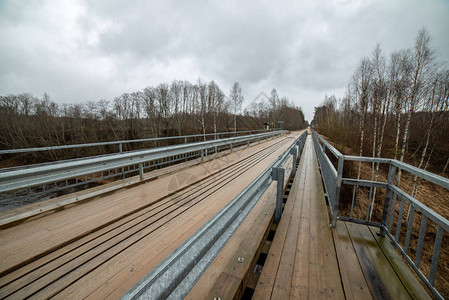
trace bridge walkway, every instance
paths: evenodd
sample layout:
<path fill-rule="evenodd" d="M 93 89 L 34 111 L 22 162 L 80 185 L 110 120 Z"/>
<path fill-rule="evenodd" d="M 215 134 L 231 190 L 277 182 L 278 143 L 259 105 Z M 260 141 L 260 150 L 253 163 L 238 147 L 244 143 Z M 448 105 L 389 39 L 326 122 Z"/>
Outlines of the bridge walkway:
<path fill-rule="evenodd" d="M 305 146 L 297 173 L 282 216 L 254 292 L 253 299 L 322 299 L 326 298 L 339 299 L 430 299 L 429 295 L 387 239 L 378 236 L 378 228 L 338 220 L 336 228 L 331 228 L 317 160 L 310 134 Z"/>

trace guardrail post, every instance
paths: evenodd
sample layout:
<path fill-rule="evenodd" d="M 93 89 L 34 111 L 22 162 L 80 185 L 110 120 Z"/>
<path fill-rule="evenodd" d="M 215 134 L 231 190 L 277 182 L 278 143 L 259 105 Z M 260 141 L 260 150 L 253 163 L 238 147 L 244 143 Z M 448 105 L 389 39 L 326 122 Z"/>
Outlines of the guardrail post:
<path fill-rule="evenodd" d="M 386 233 L 385 229 L 387 225 L 388 214 L 392 197 L 392 190 L 390 189 L 390 185 L 394 185 L 395 178 L 396 172 L 396 166 L 394 166 L 390 161 L 389 168 L 387 182 L 387 186 L 383 211 L 381 222 L 382 225 L 379 234 L 380 236 L 385 237 L 385 233 Z"/>
<path fill-rule="evenodd" d="M 297 153 L 297 149 L 296 144 L 291 150 L 292 156 L 293 154 L 292 169 L 292 175 L 290 176 L 295 177 L 296 173 L 296 169 Z"/>
<path fill-rule="evenodd" d="M 184 144 L 187 144 L 187 137 L 184 137 Z"/>
<path fill-rule="evenodd" d="M 283 193 L 284 175 L 285 171 L 284 168 L 280 167 L 274 167 L 272 171 L 273 179 L 277 181 L 276 205 L 275 210 L 275 218 L 274 223 L 278 224 L 280 220 L 282 212 L 283 197 Z"/>
<path fill-rule="evenodd" d="M 204 149 L 202 149 L 201 152 L 201 162 L 205 161 L 204 160 Z"/>
<path fill-rule="evenodd" d="M 143 163 L 139 163 L 139 172 L 140 180 L 142 181 L 144 179 L 143 174 Z"/>
<path fill-rule="evenodd" d="M 121 168 L 122 178 L 125 179 L 125 174 L 124 167 Z M 123 151 L 122 143 L 119 143 L 119 153 L 122 153 Z"/>
<path fill-rule="evenodd" d="M 339 156 L 338 159 L 337 174 L 335 192 L 335 197 L 334 202 L 330 204 L 333 206 L 332 212 L 332 216 L 331 227 L 335 228 L 338 215 L 339 204 L 339 200 L 341 187 L 343 168 L 344 160 L 344 156 Z"/>
<path fill-rule="evenodd" d="M 233 151 L 233 145 L 231 142 L 230 147 L 230 153 L 234 152 Z"/>

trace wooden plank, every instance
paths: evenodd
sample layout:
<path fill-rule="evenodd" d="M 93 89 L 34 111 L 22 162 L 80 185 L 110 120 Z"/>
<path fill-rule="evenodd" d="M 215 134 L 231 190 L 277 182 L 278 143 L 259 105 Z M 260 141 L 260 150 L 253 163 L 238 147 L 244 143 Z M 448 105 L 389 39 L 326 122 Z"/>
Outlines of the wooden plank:
<path fill-rule="evenodd" d="M 410 296 L 404 287 L 386 258 L 367 226 L 347 222 L 346 225 L 349 232 L 366 280 L 372 294 L 376 299 L 410 299 Z"/>
<path fill-rule="evenodd" d="M 229 165 L 238 160 L 251 156 L 253 151 L 263 149 L 259 147 L 248 153 L 234 153 L 227 156 L 219 162 L 215 161 L 198 166 L 182 172 L 177 172 L 176 177 L 183 173 L 189 174 L 200 179 L 206 175 L 208 176 L 212 172 L 220 170 L 224 166 Z M 101 210 L 91 212 L 94 208 L 103 209 L 103 210 L 113 205 L 117 204 L 121 205 L 127 194 L 135 194 L 130 198 L 132 199 L 136 197 L 135 195 L 142 187 L 140 189 L 124 190 L 123 193 L 111 195 L 107 197 L 107 200 L 100 204 L 91 203 L 89 206 L 91 211 L 82 209 L 78 213 L 78 217 L 84 218 L 84 217 L 94 213 L 97 218 L 100 213 L 101 215 Z M 32 241 L 36 238 L 35 234 L 41 230 L 39 226 L 25 226 L 28 230 L 28 232 L 24 230 L 24 226 L 19 228 L 15 227 L 12 231 L 20 230 L 21 236 L 23 237 L 21 241 L 17 241 L 14 237 L 18 235 L 13 235 L 9 241 L 7 234 L 3 235 L 6 231 L 2 233 L 2 239 L 4 239 L 6 245 L 0 245 L 0 250 L 2 252 L 8 249 L 6 246 L 13 248 L 17 250 L 22 242 L 28 236 L 32 236 Z M 46 232 L 43 233 L 47 235 L 49 231 L 60 228 L 62 224 L 73 226 L 73 220 L 66 217 L 59 217 L 60 223 L 54 221 L 50 218 L 46 218 Z M 168 182 L 173 176 L 166 176 L 160 178 L 157 185 L 156 183 L 151 183 L 151 189 L 155 192 L 154 188 L 160 186 L 161 184 L 168 184 Z M 164 187 L 164 195 L 166 195 L 167 191 Z M 57 214 L 59 216 L 63 213 L 61 212 Z M 271 145 L 263 145 L 265 147 Z M 179 187 L 183 187 L 181 183 Z M 97 203 L 101 201 L 94 201 Z M 15 242 L 19 245 L 13 244 Z M 145 187 L 149 188 L 146 184 Z M 92 204 L 95 207 L 91 207 Z"/>
<path fill-rule="evenodd" d="M 129 258 L 123 258 L 123 262 L 117 261 L 115 259 L 108 263 L 108 265 L 113 265 L 118 264 L 117 269 L 121 269 L 120 274 L 115 273 L 111 270 L 105 270 L 103 266 L 79 280 L 75 286 L 69 288 L 60 295 L 64 296 L 75 297 L 84 297 L 89 294 L 94 285 L 90 282 L 95 282 L 101 279 L 92 279 L 98 277 L 102 279 L 109 278 L 106 285 L 101 286 L 100 289 L 104 291 L 94 291 L 97 295 L 101 292 L 104 296 L 110 291 L 114 291 L 111 297 L 119 295 L 119 291 L 124 292 L 137 282 L 143 274 L 147 273 L 154 265 L 154 263 L 159 262 L 164 256 L 162 255 L 157 259 L 152 259 L 143 249 L 142 258 L 132 260 L 132 261 L 141 260 L 141 262 L 135 264 L 131 263 Z M 264 169 L 263 165 L 253 169 L 245 174 L 244 179 L 239 181 L 240 184 L 244 185 L 246 181 L 257 175 Z M 235 190 L 235 186 L 226 186 L 226 191 L 222 190 L 219 198 L 224 197 L 229 199 L 239 192 Z M 170 246 L 171 251 L 193 232 L 191 232 L 184 238 L 175 239 Z M 170 225 L 171 228 L 180 228 L 184 227 L 186 222 L 190 222 L 191 218 L 177 225 Z M 204 216 L 201 221 L 195 220 L 197 223 L 205 222 L 211 215 L 207 216 L 209 217 Z M 130 276 L 128 267 L 132 264 L 133 266 L 133 274 Z M 278 155 L 279 152 L 283 151 L 280 149 L 273 153 L 270 157 Z M 216 196 L 211 198 L 213 198 L 214 202 L 220 203 L 220 201 Z M 157 252 L 160 252 L 160 250 L 151 249 Z M 83 287 L 83 291 L 80 290 L 79 286 Z M 170 252 L 164 252 L 165 256 Z M 194 228 L 196 232 L 198 227 Z M 249 175 L 249 179 L 245 177 Z M 155 243 L 158 243 L 156 239 Z"/>
<path fill-rule="evenodd" d="M 297 198 L 297 194 L 302 194 L 303 190 L 299 190 L 294 189 L 287 200 L 293 202 L 292 214 L 282 252 L 281 258 L 279 262 L 278 272 L 275 280 L 272 294 L 272 298 L 284 299 L 288 297 L 290 293 L 292 275 L 293 273 L 296 250 L 296 246 L 298 237 L 298 233 L 301 216 L 301 208 L 302 202 Z"/>
<path fill-rule="evenodd" d="M 61 265 L 69 264 L 72 259 L 76 259 L 85 254 L 91 249 L 95 250 L 92 252 L 98 252 L 107 247 L 114 244 L 116 240 L 131 234 L 128 228 L 135 226 L 131 232 L 136 232 L 149 225 L 156 220 L 161 213 L 167 213 L 168 206 L 171 205 L 171 199 L 169 198 L 162 203 L 158 203 L 157 207 L 152 206 L 140 211 L 138 216 L 130 216 L 96 232 L 63 248 L 51 253 L 39 260 L 27 265 L 20 269 L 7 275 L 2 278 L 2 283 L 11 281 L 27 273 L 27 275 L 13 282 L 13 286 L 20 286 L 22 282 L 31 282 Z M 0 293 L 6 293 L 6 289 L 1 288 Z M 33 278 L 33 273 L 35 274 Z"/>
<path fill-rule="evenodd" d="M 61 265 L 64 265 L 66 270 L 71 265 L 77 266 L 77 264 L 81 264 L 80 257 L 84 261 L 95 255 L 95 253 L 99 253 L 114 244 L 121 235 L 125 237 L 148 226 L 160 218 L 157 214 L 164 211 L 171 201 L 167 199 L 165 205 L 161 205 L 155 209 L 153 208 L 147 208 L 149 215 L 148 217 L 143 214 L 125 224 L 129 227 L 136 223 L 137 226 L 133 228 L 131 232 L 128 230 L 123 233 L 119 233 L 123 230 L 119 225 L 121 224 L 114 224 L 115 228 L 113 229 L 108 228 L 107 231 L 100 234 L 97 232 L 89 236 L 96 235 L 99 237 L 91 242 L 82 241 L 84 244 L 63 256 L 55 260 L 49 260 L 48 256 L 41 260 L 50 262 L 41 268 L 14 282 L 13 285 L 20 285 L 21 282 L 31 282 Z M 89 249 L 95 249 L 88 254 Z M 6 292 L 2 287 L 1 292 Z M 155 225 L 146 228 L 149 229 L 155 226 Z M 6 276 L 5 277 L 1 279 L 3 283 Z M 34 279 L 32 273 L 36 274 Z M 37 285 L 42 286 L 39 282 Z M 78 244 L 77 240 L 74 244 Z M 52 252 L 50 256 L 54 256 Z M 174 207 L 178 209 L 181 207 Z M 89 257 L 84 258 L 85 255 Z M 40 259 L 39 263 L 42 263 Z M 51 278 L 45 278 L 49 280 Z"/>
<path fill-rule="evenodd" d="M 205 207 L 208 202 L 200 202 L 201 206 L 196 206 L 195 210 L 189 210 L 181 214 L 176 218 L 163 225 L 158 232 L 163 231 L 160 237 L 168 241 L 170 245 L 177 245 L 169 248 L 172 250 L 164 255 L 167 255 L 177 247 L 185 238 L 181 241 L 180 237 L 187 229 L 189 232 L 188 237 L 192 234 L 221 208 L 227 201 L 227 199 L 231 199 L 239 192 L 229 186 L 226 186 L 226 189 L 221 189 L 219 198 L 216 194 L 208 198 L 214 200 L 214 205 L 210 205 L 210 200 L 209 205 Z M 154 251 L 148 244 L 149 236 L 131 248 L 125 253 L 130 253 L 130 257 L 122 253 L 118 256 L 114 256 L 108 264 L 111 267 L 99 273 L 98 271 L 102 265 L 95 266 L 92 272 L 82 278 L 85 283 L 82 290 L 79 289 L 79 283 L 73 286 L 70 286 L 60 294 L 69 297 L 84 297 L 89 294 L 89 290 L 96 288 L 95 283 L 106 278 L 115 277 L 116 268 L 115 264 L 122 265 L 121 272 L 124 272 L 125 276 L 129 277 L 129 273 L 125 271 L 130 262 L 136 260 L 140 257 L 146 261 L 148 257 L 153 256 L 148 251 Z M 69 277 L 64 278 L 64 282 L 70 282 L 76 278 L 80 278 L 78 272 L 70 273 Z M 124 282 L 115 281 L 115 284 L 109 283 L 107 289 L 113 289 L 116 285 L 120 285 Z M 101 263 L 105 257 L 101 257 L 89 263 L 89 265 Z M 125 256 L 123 261 L 128 261 L 128 263 L 111 263 L 123 256 Z M 168 235 L 174 228 L 177 229 L 173 236 Z M 150 243 L 158 243 L 157 238 L 156 241 L 153 235 Z M 250 172 L 260 172 L 259 166 Z M 96 274 L 96 280 L 89 280 L 86 278 L 92 278 Z M 138 270 L 140 263 L 136 263 L 135 270 Z M 53 286 L 45 292 L 52 292 Z M 202 218 L 195 217 L 195 215 L 202 215 Z M 194 230 L 189 230 L 193 225 Z M 241 180 L 242 184 L 247 180 Z M 196 210 L 201 211 L 199 214 Z M 127 287 L 128 290 L 132 285 Z M 176 223 L 179 225 L 172 225 Z"/>
<path fill-rule="evenodd" d="M 271 247 L 264 265 L 263 270 L 256 287 L 253 297 L 255 299 L 262 299 L 262 298 L 272 294 L 273 286 L 276 278 L 284 244 L 286 237 L 289 223 L 291 219 L 292 209 L 294 202 L 288 200 L 283 214 L 281 220 L 278 225 Z"/>
<path fill-rule="evenodd" d="M 107 244 L 97 243 L 91 244 L 99 251 L 86 253 L 81 246 L 97 237 L 104 241 L 113 235 L 110 225 L 118 227 L 114 223 L 118 217 L 122 225 L 134 217 L 130 216 L 123 218 L 124 211 L 132 212 L 137 207 L 148 206 L 148 195 L 154 196 L 159 191 L 166 194 L 166 187 L 172 177 L 158 178 L 158 185 L 153 182 L 128 190 L 124 190 L 88 203 L 11 228 L 1 232 L 0 240 L 13 242 L 3 244 L 3 250 L 12 249 L 17 246 L 17 252 L 0 252 L 7 257 L 26 258 L 28 252 L 35 256 L 28 256 L 28 259 L 41 255 L 47 251 L 49 255 L 23 268 L 27 272 L 38 266 L 49 263 L 45 266 L 50 275 L 34 282 L 35 289 L 22 290 L 24 297 L 33 293 L 51 283 L 52 284 L 35 294 L 36 297 L 46 297 L 57 293 L 67 287 L 58 297 L 68 296 L 87 297 L 94 291 L 99 291 L 97 295 L 112 295 L 121 296 L 116 291 L 124 292 L 141 278 L 136 274 L 144 274 L 193 233 L 228 201 L 238 193 L 235 186 L 228 186 L 216 192 L 219 196 L 215 195 L 208 197 L 214 204 L 204 203 L 198 207 L 199 211 L 194 213 L 190 211 L 183 213 L 168 224 L 162 222 L 157 232 L 151 233 L 134 246 L 132 240 L 126 243 L 132 246 L 123 252 L 117 244 L 114 250 L 100 251 L 108 248 Z M 281 141 L 272 153 L 247 172 L 241 173 L 238 181 L 240 186 L 244 186 L 266 168 L 266 164 L 281 153 L 288 144 Z M 223 168 L 223 162 L 213 162 L 209 169 L 198 165 L 196 172 L 209 176 L 211 170 Z M 13 236 L 22 233 L 25 237 L 19 241 L 13 240 Z M 57 263 L 53 260 L 66 253 L 69 255 Z M 148 253 L 149 246 L 153 250 L 158 248 L 156 253 Z M 121 238 L 113 237 L 123 247 Z M 157 222 L 149 227 L 158 229 Z M 148 228 L 139 235 L 145 237 Z M 138 235 L 131 238 L 137 242 Z M 31 280 L 37 279 L 38 275 L 34 275 Z M 98 223 L 102 228 L 98 233 Z M 158 247 L 153 247 L 153 243 L 158 243 Z M 65 266 L 57 270 L 59 264 Z M 165 203 L 169 203 L 170 199 L 166 198 Z M 80 260 L 83 253 L 87 256 Z M 164 210 L 162 205 L 158 211 Z M 72 239 L 77 239 L 71 244 Z M 23 282 L 29 281 L 22 278 Z"/>
<path fill-rule="evenodd" d="M 25 276 L 14 282 L 6 288 L 2 288 L 1 292 L 9 293 L 17 288 L 22 284 L 33 282 L 20 292 L 15 294 L 16 297 L 23 298 L 28 296 L 45 286 L 63 277 L 67 278 L 68 274 L 73 278 L 91 270 L 88 268 L 95 268 L 97 263 L 98 264 L 119 252 L 122 249 L 128 247 L 136 242 L 144 236 L 149 234 L 164 225 L 167 220 L 180 213 L 175 210 L 161 218 L 156 214 L 141 222 L 131 229 L 114 236 L 114 232 L 109 232 L 98 240 L 94 241 L 94 245 L 89 245 L 91 249 L 78 248 L 70 252 L 61 259 L 54 260 L 32 273 Z M 79 266 L 83 266 L 82 271 L 78 271 Z M 42 274 L 46 274 L 46 276 L 41 278 Z M 164 212 L 161 208 L 158 212 Z M 181 209 L 186 211 L 187 207 Z M 71 279 L 65 279 L 67 282 Z"/>
<path fill-rule="evenodd" d="M 102 218 L 109 219 L 116 214 L 123 214 L 127 212 L 128 206 L 133 207 L 132 205 L 125 206 L 124 202 L 131 202 L 134 204 L 142 205 L 140 203 L 148 204 L 148 190 L 151 190 L 152 196 L 157 198 L 158 192 L 163 197 L 167 192 L 167 186 L 169 185 L 171 177 L 167 177 L 151 183 L 137 187 L 131 190 L 125 190 L 119 193 L 107 197 L 106 201 L 97 201 L 89 205 L 85 205 L 71 209 L 70 212 L 61 212 L 57 214 L 59 216 L 50 216 L 41 222 L 35 222 L 6 231 L 2 232 L 1 238 L 4 243 L 0 247 L 0 259 L 2 254 L 14 252 L 18 256 L 22 255 L 19 260 L 26 260 L 24 251 L 32 251 L 38 249 L 45 251 L 45 247 L 56 247 L 57 245 L 51 244 L 51 240 L 62 241 L 77 237 L 87 225 L 87 230 L 91 230 L 92 224 L 102 224 Z M 185 172 L 194 177 L 203 177 L 213 171 L 223 166 L 212 164 L 208 167 L 200 166 Z M 14 264 L 15 258 L 9 255 L 7 260 L 2 258 L 1 261 L 9 265 Z M 34 241 L 42 240 L 41 236 L 45 236 L 46 242 L 44 247 L 39 247 L 40 245 L 33 244 Z M 64 231 L 59 236 L 55 235 L 55 231 Z M 20 240 L 15 239 L 16 236 L 22 236 Z M 22 250 L 25 246 L 29 250 Z M 188 183 L 180 183 L 180 187 L 184 184 Z M 73 232 L 75 235 L 69 235 Z"/>
<path fill-rule="evenodd" d="M 309 276 L 310 236 L 310 224 L 311 220 L 310 211 L 310 201 L 303 200 L 302 213 L 299 228 L 298 237 L 296 245 L 296 251 L 294 264 L 294 268 L 292 276 L 290 294 L 290 299 L 308 299 Z"/>
<path fill-rule="evenodd" d="M 125 291 L 126 291 L 126 290 L 125 289 Z M 111 293 L 111 295 L 112 295 L 112 294 Z"/>
<path fill-rule="evenodd" d="M 242 281 L 249 269 L 250 273 L 255 263 L 254 258 L 258 251 L 258 248 L 262 247 L 261 243 L 265 240 L 269 230 L 269 226 L 272 222 L 275 206 L 275 201 L 276 183 L 273 182 L 228 242 L 189 293 L 185 299 L 203 299 L 214 290 L 221 290 L 220 285 L 225 285 L 227 281 L 217 280 L 221 275 L 225 273 L 233 276 L 225 278 L 240 278 Z M 242 272 L 233 272 L 232 264 L 237 264 L 239 269 L 246 269 Z M 237 257 L 242 257 L 246 260 L 242 262 L 237 262 Z M 227 289 L 228 292 L 232 292 L 232 289 Z M 243 253 L 248 253 L 247 258 Z M 222 294 L 222 299 L 227 296 Z"/>
<path fill-rule="evenodd" d="M 310 249 L 309 282 L 309 297 L 313 298 L 344 299 L 344 294 L 340 279 L 339 269 L 332 237 L 324 195 L 324 191 L 322 185 L 316 156 L 312 155 L 310 162 L 311 166 L 309 172 L 311 179 L 311 216 L 316 218 L 311 220 L 310 229 L 310 243 L 313 247 L 316 242 L 315 247 Z M 310 145 L 309 150 L 314 154 L 313 144 L 309 138 Z"/>
<path fill-rule="evenodd" d="M 275 299 L 285 299 L 289 297 L 291 289 L 296 255 L 296 247 L 298 239 L 298 234 L 301 221 L 303 200 L 306 187 L 307 175 L 307 165 L 304 159 L 298 167 L 297 173 L 292 184 L 291 192 L 288 197 L 287 204 L 291 202 L 293 203 L 291 218 L 288 229 L 287 234 L 282 251 L 282 255 L 279 263 L 278 272 L 275 280 L 271 297 Z"/>
<path fill-rule="evenodd" d="M 344 292 L 340 277 L 339 267 L 332 237 L 331 230 L 327 216 L 327 213 L 323 208 L 322 213 L 324 213 L 325 221 L 321 223 L 318 229 L 319 237 L 318 243 L 319 246 L 318 251 L 320 264 L 318 269 L 321 280 L 319 282 L 320 293 L 324 294 L 327 299 L 344 299 Z M 323 196 L 321 201 L 325 201 Z"/>
<path fill-rule="evenodd" d="M 432 299 L 432 298 L 427 291 L 420 281 L 416 277 L 411 270 L 404 261 L 398 252 L 395 250 L 388 237 L 381 237 L 377 234 L 379 230 L 378 228 L 370 227 L 370 231 L 380 247 L 402 283 L 413 299 Z"/>
<path fill-rule="evenodd" d="M 173 166 L 169 166 L 162 169 L 155 170 L 144 174 L 144 180 L 141 180 L 139 175 L 105 184 L 59 197 L 26 206 L 0 213 L 0 228 L 6 228 L 15 224 L 24 222 L 32 218 L 36 218 L 49 213 L 62 209 L 68 205 L 79 204 L 93 199 L 99 196 L 104 196 L 109 193 L 117 191 L 124 188 L 128 188 L 154 180 L 162 176 L 177 172 L 201 163 L 200 159 L 196 159 L 187 162 L 183 162 Z"/>
<path fill-rule="evenodd" d="M 335 243 L 342 283 L 344 288 L 346 299 L 372 299 L 371 295 L 362 270 L 345 224 L 346 222 L 338 221 L 335 228 L 332 232 Z"/>

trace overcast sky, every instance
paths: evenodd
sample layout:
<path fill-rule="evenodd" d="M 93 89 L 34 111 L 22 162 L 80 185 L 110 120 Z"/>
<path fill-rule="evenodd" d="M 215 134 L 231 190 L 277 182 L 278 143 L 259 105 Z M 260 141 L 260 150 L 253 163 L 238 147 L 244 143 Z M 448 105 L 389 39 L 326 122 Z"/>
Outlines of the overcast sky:
<path fill-rule="evenodd" d="M 242 87 L 246 106 L 262 91 L 269 95 L 272 88 L 276 88 L 280 96 L 285 96 L 303 109 L 308 120 L 312 119 L 314 106 L 318 106 L 326 94 L 342 97 L 359 60 L 364 56 L 369 56 L 378 42 L 387 55 L 395 50 L 412 47 L 418 30 L 425 26 L 433 38 L 432 43 L 441 61 L 449 61 L 449 0 L 315 1 L 166 1 L 126 1 L 100 0 L 84 1 L 0 0 L 0 95 L 28 92 L 41 98 L 45 91 L 58 103 L 76 103 L 104 99 L 111 100 L 125 92 L 131 92 L 177 79 L 195 82 L 199 77 L 204 81 L 215 80 L 227 96 L 232 85 L 236 80 Z"/>

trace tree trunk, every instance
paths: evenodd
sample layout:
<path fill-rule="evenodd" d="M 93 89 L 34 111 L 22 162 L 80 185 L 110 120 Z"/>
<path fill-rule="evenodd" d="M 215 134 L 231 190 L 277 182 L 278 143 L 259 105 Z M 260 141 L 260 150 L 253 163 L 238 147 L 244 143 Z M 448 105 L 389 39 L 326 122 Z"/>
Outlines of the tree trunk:
<path fill-rule="evenodd" d="M 381 153 L 383 140 L 385 129 L 389 108 L 390 100 L 390 96 L 389 94 L 383 107 L 382 112 L 383 118 L 383 122 L 381 128 L 381 132 L 379 138 L 377 150 L 377 158 L 381 158 Z M 373 202 L 371 208 L 369 219 L 371 220 L 374 205 L 376 193 L 376 187 L 374 187 L 373 196 Z M 375 176 L 374 181 L 377 181 L 379 170 L 379 163 L 378 161 L 376 165 Z"/>

